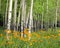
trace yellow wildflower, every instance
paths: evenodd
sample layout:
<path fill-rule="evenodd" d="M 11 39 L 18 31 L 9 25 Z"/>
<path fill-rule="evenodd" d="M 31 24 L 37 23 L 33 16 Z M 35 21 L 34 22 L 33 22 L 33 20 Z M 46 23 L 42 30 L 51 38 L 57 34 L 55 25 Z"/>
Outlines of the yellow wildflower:
<path fill-rule="evenodd" d="M 60 36 L 60 33 L 57 35 Z"/>
<path fill-rule="evenodd" d="M 28 29 L 24 29 L 24 34 L 28 34 Z"/>
<path fill-rule="evenodd" d="M 11 30 L 7 29 L 3 31 L 7 32 L 6 33 L 10 34 L 11 32 Z"/>
<path fill-rule="evenodd" d="M 60 30 L 57 31 L 60 32 Z"/>
<path fill-rule="evenodd" d="M 24 40 L 24 38 L 22 37 L 20 37 L 20 40 Z"/>
<path fill-rule="evenodd" d="M 2 35 L 3 34 L 0 34 L 0 38 Z"/>
<path fill-rule="evenodd" d="M 32 34 L 30 32 L 28 35 L 28 38 L 32 36 Z"/>
<path fill-rule="evenodd" d="M 31 41 L 29 45 L 32 46 L 32 42 Z"/>
<path fill-rule="evenodd" d="M 49 39 L 51 37 L 49 36 L 44 36 L 45 39 Z"/>

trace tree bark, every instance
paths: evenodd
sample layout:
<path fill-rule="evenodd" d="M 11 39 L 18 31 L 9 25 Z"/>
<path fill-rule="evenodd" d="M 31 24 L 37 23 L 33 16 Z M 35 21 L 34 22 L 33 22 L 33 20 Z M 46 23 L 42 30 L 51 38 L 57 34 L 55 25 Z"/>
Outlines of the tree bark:
<path fill-rule="evenodd" d="M 33 22 L 32 12 L 33 6 L 33 0 L 31 0 L 31 4 L 30 13 L 30 17 L 29 28 L 29 34 L 31 34 L 31 29 L 33 25 L 32 26 Z M 31 38 L 32 37 L 29 37 L 29 41 Z"/>
<path fill-rule="evenodd" d="M 14 21 L 13 19 L 14 23 L 14 32 L 16 30 L 17 22 L 16 24 L 17 19 L 16 21 L 17 15 L 17 0 L 14 0 L 14 19 L 13 17 Z"/>
<path fill-rule="evenodd" d="M 57 22 L 58 10 L 58 0 L 56 0 L 56 12 L 55 23 L 55 27 L 57 30 Z"/>
<path fill-rule="evenodd" d="M 23 34 L 24 30 L 23 32 L 24 28 L 24 23 L 25 11 L 24 13 L 25 9 L 24 10 L 25 6 L 25 0 L 22 0 L 22 11 L 21 22 L 21 37 L 23 37 Z"/>
<path fill-rule="evenodd" d="M 7 29 L 10 30 L 11 21 L 12 13 L 12 0 L 10 0 L 9 7 L 8 18 L 8 20 Z M 6 34 L 7 36 L 7 40 L 9 40 L 8 34 Z"/>

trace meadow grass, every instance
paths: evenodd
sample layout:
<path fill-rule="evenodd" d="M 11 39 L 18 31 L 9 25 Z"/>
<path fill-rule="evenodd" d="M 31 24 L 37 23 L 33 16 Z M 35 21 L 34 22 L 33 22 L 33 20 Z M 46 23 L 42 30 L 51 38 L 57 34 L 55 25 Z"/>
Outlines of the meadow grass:
<path fill-rule="evenodd" d="M 26 37 L 22 38 L 20 36 L 20 32 L 11 32 L 9 35 L 9 41 L 7 41 L 6 34 L 6 32 L 2 29 L 0 29 L 0 48 L 60 48 L 60 29 L 59 29 L 55 31 L 53 31 L 50 29 L 47 31 L 41 30 L 36 32 L 32 32 L 31 35 L 31 40 L 28 40 L 28 36 L 29 38 L 27 31 L 25 31 L 26 33 L 25 32 Z"/>

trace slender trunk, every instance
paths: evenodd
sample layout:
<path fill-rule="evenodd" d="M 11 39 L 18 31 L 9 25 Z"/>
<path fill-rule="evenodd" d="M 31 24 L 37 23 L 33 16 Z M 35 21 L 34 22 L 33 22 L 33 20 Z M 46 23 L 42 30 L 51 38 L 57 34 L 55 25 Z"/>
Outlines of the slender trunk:
<path fill-rule="evenodd" d="M 24 7 L 25 1 L 26 0 L 22 0 L 22 12 L 21 23 L 21 30 L 22 34 L 21 32 L 21 37 L 23 37 L 23 33 L 24 27 L 24 18 L 25 14 L 24 13 L 25 9 L 24 11 L 25 5 Z"/>
<path fill-rule="evenodd" d="M 14 0 L 14 32 L 16 29 L 16 23 L 17 11 L 17 0 Z"/>
<path fill-rule="evenodd" d="M 58 0 L 56 0 L 56 12 L 55 23 L 55 27 L 57 30 L 57 20 L 58 12 L 57 14 L 58 10 Z"/>
<path fill-rule="evenodd" d="M 25 24 L 26 26 L 26 16 L 27 18 L 26 13 L 26 2 L 24 5 L 24 29 L 26 28 Z"/>
<path fill-rule="evenodd" d="M 33 25 L 32 26 L 33 20 L 32 14 L 33 4 L 33 0 L 31 0 L 31 4 L 30 13 L 30 17 L 29 28 L 29 35 L 31 32 L 31 28 Z M 31 38 L 32 37 L 29 37 L 29 41 Z"/>
<path fill-rule="evenodd" d="M 19 12 L 17 24 L 17 31 L 18 31 L 20 24 L 21 18 L 20 14 L 20 10 L 22 7 L 22 0 L 21 0 L 20 5 Z"/>
<path fill-rule="evenodd" d="M 17 24 L 17 32 L 18 30 L 19 25 L 20 26 L 19 22 L 20 24 L 20 9 L 19 12 Z"/>
<path fill-rule="evenodd" d="M 44 3 L 43 1 L 42 10 L 43 8 L 42 13 L 42 20 L 41 25 L 41 29 L 43 29 L 43 22 L 44 10 Z"/>
<path fill-rule="evenodd" d="M 11 21 L 12 13 L 12 0 L 10 0 L 9 9 L 8 16 L 8 20 L 7 29 L 10 30 Z M 7 40 L 9 40 L 8 34 L 6 34 L 7 36 Z"/>
<path fill-rule="evenodd" d="M 11 22 L 12 12 L 12 0 L 10 0 L 9 9 L 8 16 L 8 20 L 7 29 L 11 30 L 10 29 Z"/>
<path fill-rule="evenodd" d="M 7 28 L 7 20 L 8 8 L 8 0 L 7 1 L 6 7 L 5 18 L 5 28 Z"/>
<path fill-rule="evenodd" d="M 25 26 L 27 29 L 28 24 L 29 16 L 30 11 L 29 11 L 26 18 L 26 22 L 25 20 L 26 24 Z"/>

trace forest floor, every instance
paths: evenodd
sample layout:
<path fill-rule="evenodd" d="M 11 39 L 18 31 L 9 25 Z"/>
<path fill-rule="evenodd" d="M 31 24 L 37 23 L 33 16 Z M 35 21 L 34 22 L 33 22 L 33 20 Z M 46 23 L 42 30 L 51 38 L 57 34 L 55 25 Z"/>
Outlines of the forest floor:
<path fill-rule="evenodd" d="M 24 36 L 26 37 L 22 38 L 24 37 L 20 37 L 21 32 L 16 32 L 18 31 L 14 32 L 12 30 L 10 34 L 9 32 L 9 41 L 7 41 L 7 38 L 5 30 L 4 31 L 1 27 L 0 29 L 0 48 L 60 48 L 60 29 L 59 29 L 55 31 L 52 31 L 50 28 L 48 31 L 44 31 L 42 30 L 35 32 L 30 33 L 32 34 L 28 34 L 27 30 L 28 29 L 24 30 Z M 31 37 L 31 40 L 27 39 L 30 37 Z"/>

